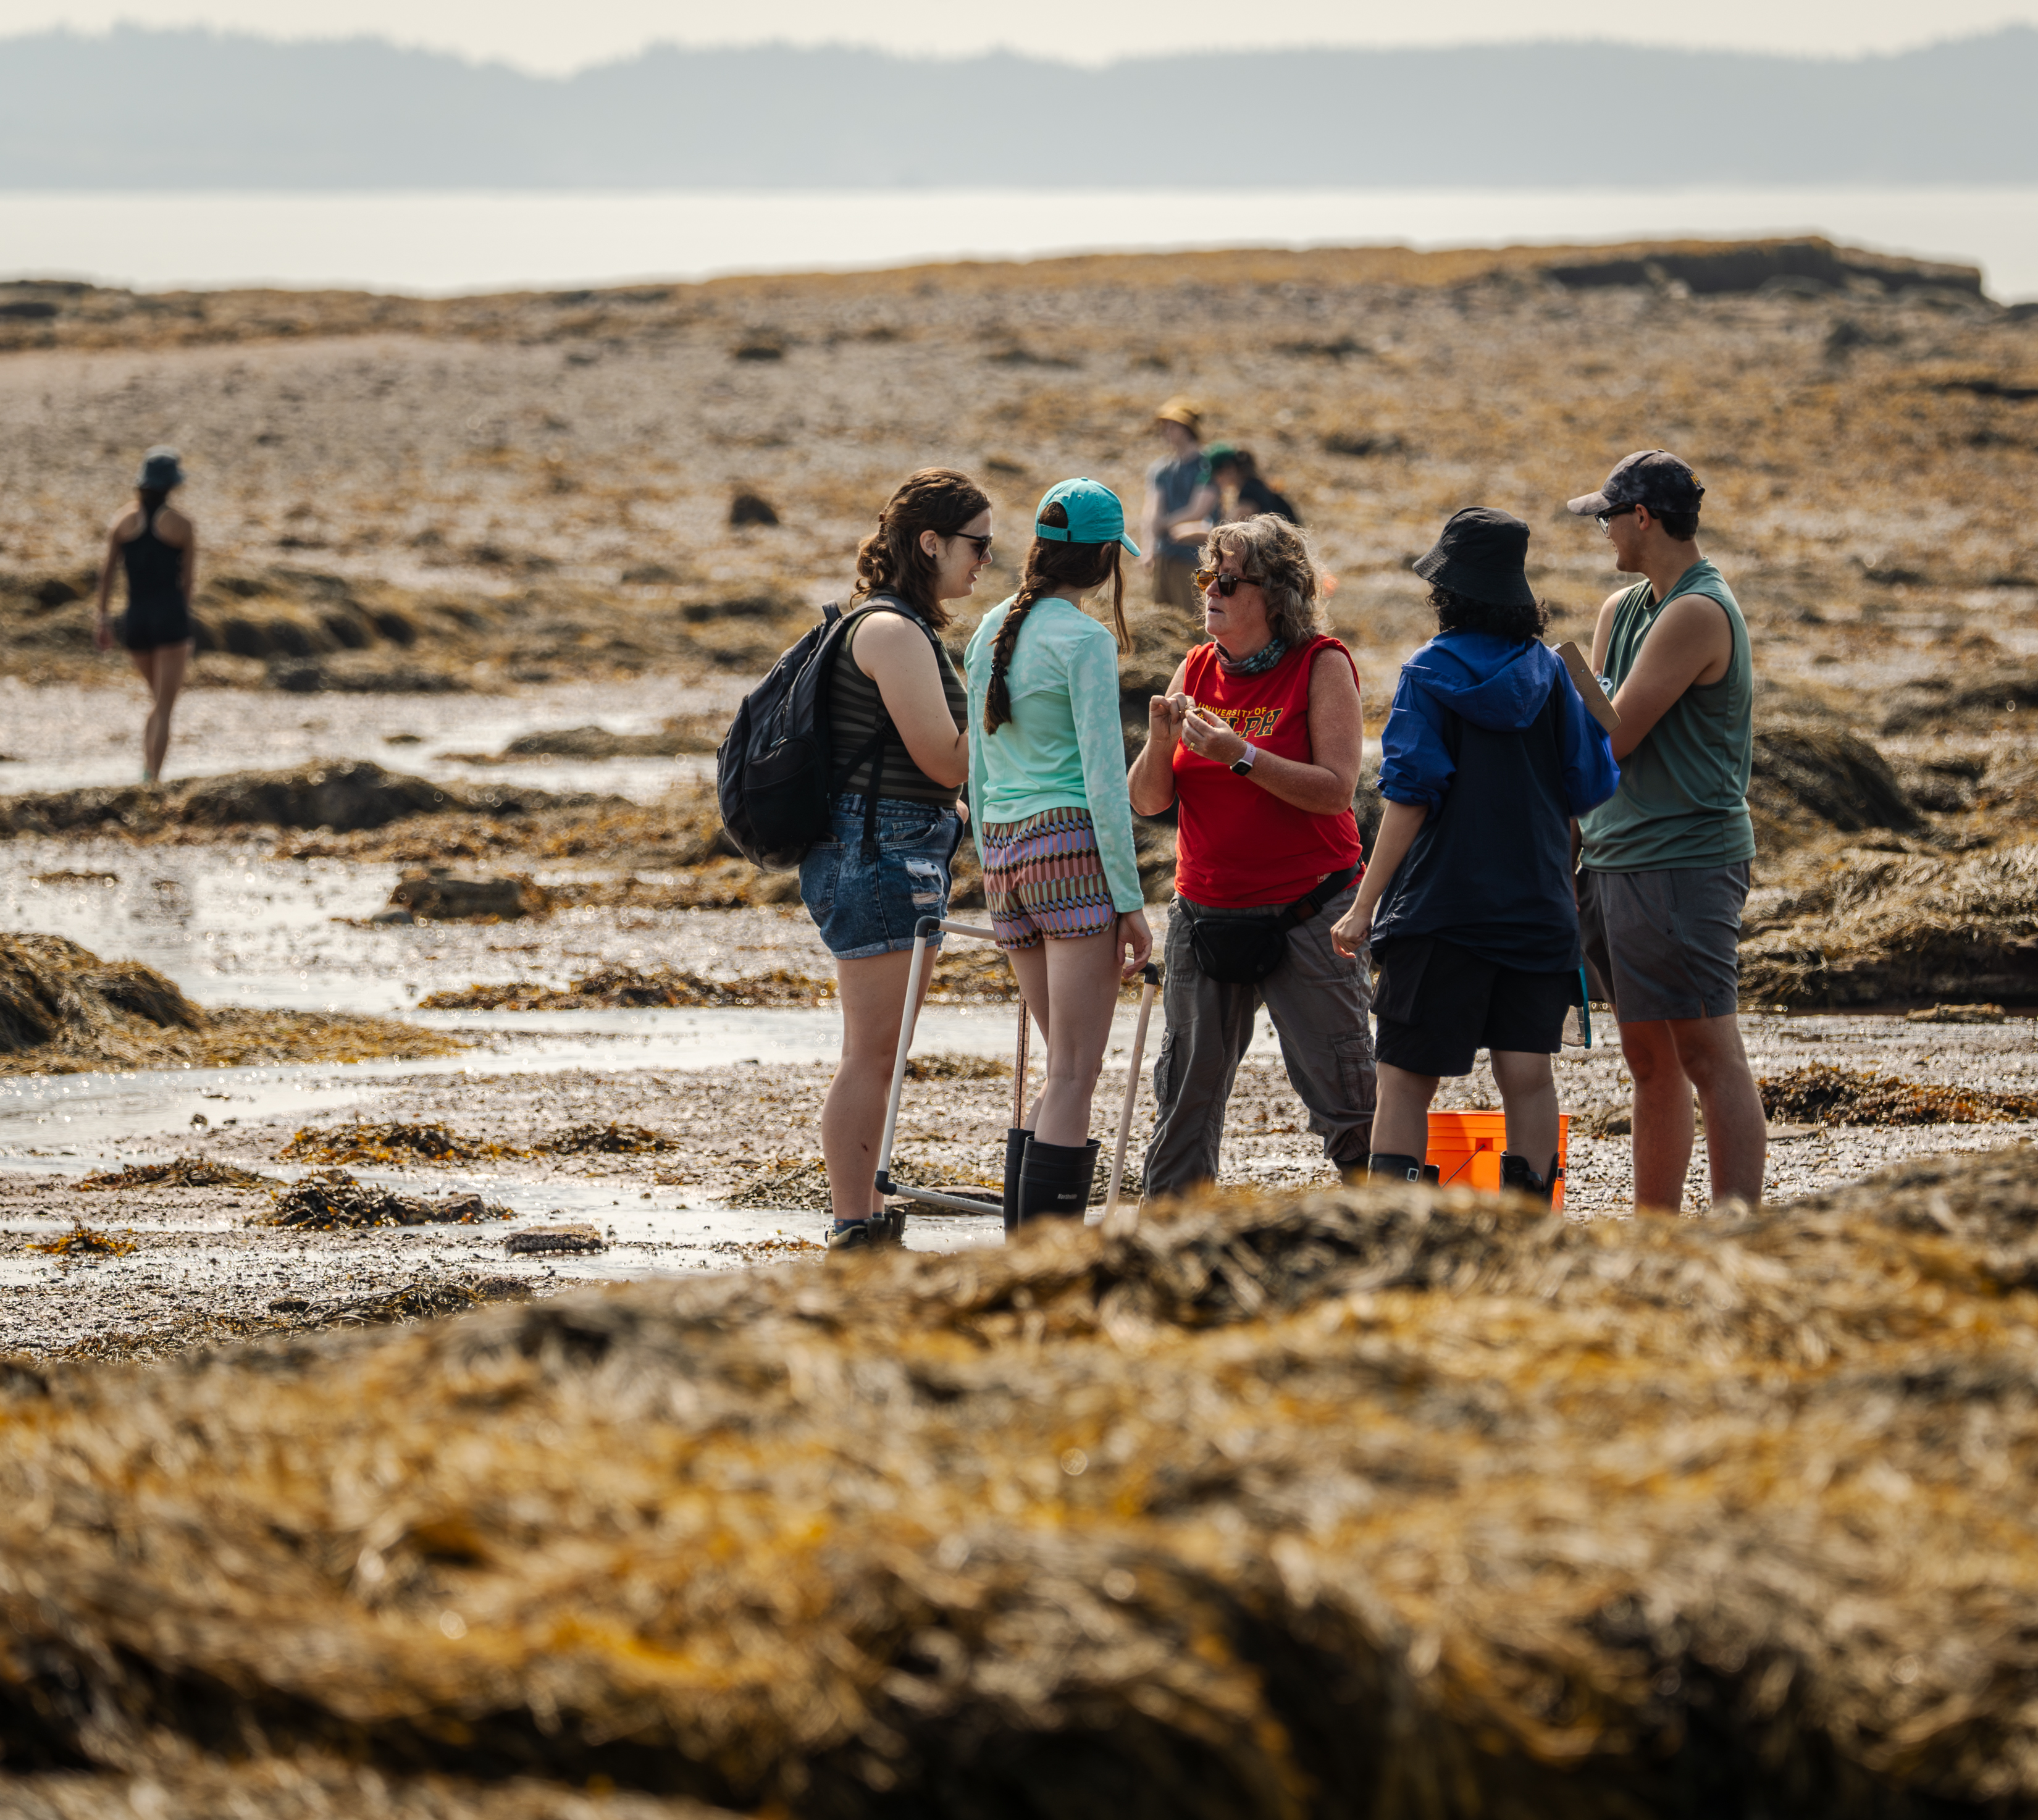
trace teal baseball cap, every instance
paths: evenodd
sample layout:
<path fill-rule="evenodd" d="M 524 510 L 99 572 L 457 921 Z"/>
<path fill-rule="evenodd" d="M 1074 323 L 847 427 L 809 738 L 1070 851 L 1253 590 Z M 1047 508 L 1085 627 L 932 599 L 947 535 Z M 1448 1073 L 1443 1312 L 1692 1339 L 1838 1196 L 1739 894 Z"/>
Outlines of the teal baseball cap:
<path fill-rule="evenodd" d="M 1135 559 L 1141 554 L 1138 546 L 1127 533 L 1122 504 L 1112 489 L 1085 476 L 1059 482 L 1043 496 L 1036 509 L 1035 533 L 1037 537 L 1055 541 L 1099 544 L 1116 540 Z M 1066 529 L 1044 525 L 1039 521 L 1050 504 L 1062 504 L 1068 521 Z"/>

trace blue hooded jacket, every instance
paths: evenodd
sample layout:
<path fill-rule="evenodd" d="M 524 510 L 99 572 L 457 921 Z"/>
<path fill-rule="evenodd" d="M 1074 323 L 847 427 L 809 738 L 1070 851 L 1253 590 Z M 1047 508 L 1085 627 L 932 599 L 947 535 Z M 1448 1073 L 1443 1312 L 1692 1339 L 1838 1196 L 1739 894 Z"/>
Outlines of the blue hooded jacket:
<path fill-rule="evenodd" d="M 1538 639 L 1514 640 L 1473 631 L 1440 634 L 1404 663 L 1382 738 L 1381 792 L 1388 800 L 1437 810 L 1451 786 L 1457 767 L 1442 734 L 1445 707 L 1478 726 L 1497 731 L 1521 731 L 1533 722 L 1553 685 L 1564 692 L 1563 781 L 1571 817 L 1579 816 L 1613 795 L 1620 776 L 1607 736 L 1589 715 L 1561 660 Z"/>
<path fill-rule="evenodd" d="M 1425 824 L 1388 889 L 1373 923 L 1375 946 L 1422 935 L 1445 938 L 1498 964 L 1524 971 L 1554 972 L 1577 965 L 1577 916 L 1570 878 L 1569 821 L 1612 795 L 1620 775 L 1605 734 L 1591 717 L 1559 658 L 1540 642 L 1464 631 L 1441 634 L 1404 664 L 1384 734 L 1380 789 L 1389 801 L 1427 809 Z"/>

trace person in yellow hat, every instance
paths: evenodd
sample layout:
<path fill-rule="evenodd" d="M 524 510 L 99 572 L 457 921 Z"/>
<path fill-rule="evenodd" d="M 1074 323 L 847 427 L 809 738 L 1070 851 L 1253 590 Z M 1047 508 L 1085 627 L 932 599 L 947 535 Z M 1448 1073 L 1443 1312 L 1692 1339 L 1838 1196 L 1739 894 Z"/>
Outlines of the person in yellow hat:
<path fill-rule="evenodd" d="M 1194 400 L 1179 396 L 1164 403 L 1156 413 L 1153 424 L 1168 452 L 1148 468 L 1142 521 L 1145 552 L 1141 559 L 1150 574 L 1150 597 L 1154 603 L 1193 612 L 1201 605 L 1192 579 L 1200 548 L 1200 535 L 1184 537 L 1176 534 L 1185 523 L 1198 525 L 1210 519 L 1218 507 L 1218 496 L 1202 445 L 1202 412 Z"/>

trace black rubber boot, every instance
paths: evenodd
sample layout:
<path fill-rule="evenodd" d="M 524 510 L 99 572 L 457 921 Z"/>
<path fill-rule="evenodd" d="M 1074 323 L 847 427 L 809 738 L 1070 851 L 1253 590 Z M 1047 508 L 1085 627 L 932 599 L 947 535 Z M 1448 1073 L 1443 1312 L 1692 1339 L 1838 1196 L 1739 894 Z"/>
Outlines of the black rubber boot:
<path fill-rule="evenodd" d="M 1501 1158 L 1502 1187 L 1532 1196 L 1548 1204 L 1552 1202 L 1555 1183 L 1561 1175 L 1557 1156 L 1551 1156 L 1547 1174 L 1539 1175 L 1531 1169 L 1526 1158 L 1515 1153 L 1503 1152 Z"/>
<path fill-rule="evenodd" d="M 1009 1235 L 1017 1225 L 1020 1184 L 1024 1155 L 1031 1132 L 1022 1128 L 1010 1128 L 1006 1136 L 1003 1175 L 1002 1208 L 1004 1229 Z"/>
<path fill-rule="evenodd" d="M 1082 1218 L 1088 1205 L 1100 1147 L 1094 1140 L 1078 1147 L 1051 1145 L 1031 1137 L 1026 1147 L 1021 1167 L 1018 1192 L 1017 1224 L 1044 1217 Z"/>
<path fill-rule="evenodd" d="M 1366 1163 L 1366 1179 L 1423 1183 L 1433 1185 L 1438 1184 L 1441 1174 L 1437 1166 L 1429 1166 L 1415 1157 L 1396 1153 L 1374 1153 L 1369 1155 Z"/>

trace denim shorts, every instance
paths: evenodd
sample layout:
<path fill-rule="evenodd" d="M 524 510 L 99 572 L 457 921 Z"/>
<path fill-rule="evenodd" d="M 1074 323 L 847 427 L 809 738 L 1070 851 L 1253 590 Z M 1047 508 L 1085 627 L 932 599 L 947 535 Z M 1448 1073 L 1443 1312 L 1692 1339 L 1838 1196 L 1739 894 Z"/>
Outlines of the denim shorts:
<path fill-rule="evenodd" d="M 951 884 L 950 865 L 961 834 L 960 819 L 953 810 L 922 802 L 880 797 L 876 825 L 877 851 L 874 859 L 865 858 L 862 846 L 866 798 L 860 794 L 844 794 L 834 798 L 832 836 L 811 847 L 799 870 L 801 897 L 831 953 L 839 959 L 865 958 L 911 947 L 915 923 L 922 916 L 946 916 Z"/>

